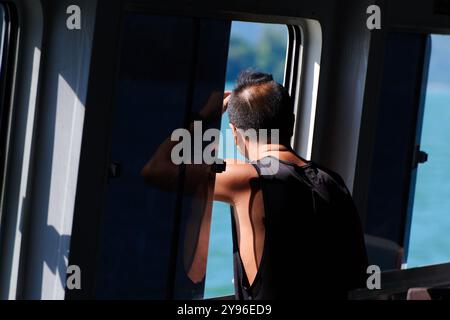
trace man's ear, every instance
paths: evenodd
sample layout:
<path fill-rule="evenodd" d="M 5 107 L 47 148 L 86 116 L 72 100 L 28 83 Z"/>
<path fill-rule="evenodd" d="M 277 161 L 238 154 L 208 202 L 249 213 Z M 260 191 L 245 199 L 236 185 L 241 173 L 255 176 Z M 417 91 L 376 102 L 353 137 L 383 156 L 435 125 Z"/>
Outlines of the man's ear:
<path fill-rule="evenodd" d="M 232 129 L 232 133 L 234 140 L 234 141 L 237 146 L 238 142 L 238 132 L 236 127 L 231 123 L 229 123 L 230 128 Z"/>
<path fill-rule="evenodd" d="M 234 136 L 235 135 L 237 131 L 236 127 L 232 124 L 230 123 L 229 122 L 229 126 L 232 130 Z"/>

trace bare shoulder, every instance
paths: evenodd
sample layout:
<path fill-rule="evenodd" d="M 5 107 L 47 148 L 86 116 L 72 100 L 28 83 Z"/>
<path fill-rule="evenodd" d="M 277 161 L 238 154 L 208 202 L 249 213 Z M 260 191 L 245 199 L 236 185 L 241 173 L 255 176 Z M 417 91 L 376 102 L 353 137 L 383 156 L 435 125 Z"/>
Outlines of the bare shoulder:
<path fill-rule="evenodd" d="M 251 180 L 258 177 L 258 173 L 252 164 L 243 161 L 232 159 L 226 159 L 227 166 L 225 172 L 217 174 L 216 178 L 214 196 L 215 200 L 233 204 L 234 200 L 243 192 L 247 192 L 251 187 Z"/>

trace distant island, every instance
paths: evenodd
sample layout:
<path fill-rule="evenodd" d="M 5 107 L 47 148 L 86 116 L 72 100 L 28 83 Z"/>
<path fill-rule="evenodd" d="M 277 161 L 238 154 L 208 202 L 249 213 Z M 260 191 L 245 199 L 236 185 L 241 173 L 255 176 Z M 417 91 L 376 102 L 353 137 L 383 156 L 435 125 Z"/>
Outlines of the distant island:
<path fill-rule="evenodd" d="M 247 69 L 252 69 L 273 74 L 275 80 L 282 83 L 284 74 L 286 50 L 287 44 L 287 27 L 280 25 L 271 25 L 244 23 L 234 23 L 231 36 L 227 70 L 227 77 L 226 81 L 229 83 L 234 82 L 241 71 Z M 246 32 L 251 30 L 251 33 Z"/>
<path fill-rule="evenodd" d="M 271 73 L 278 82 L 282 82 L 284 73 L 286 48 L 287 46 L 287 29 L 285 25 L 238 22 L 233 22 L 230 44 L 230 48 L 227 73 L 227 83 L 233 83 L 240 71 L 250 68 L 260 71 Z M 450 92 L 450 36 L 446 35 L 432 35 L 432 56 L 429 73 L 429 89 Z"/>

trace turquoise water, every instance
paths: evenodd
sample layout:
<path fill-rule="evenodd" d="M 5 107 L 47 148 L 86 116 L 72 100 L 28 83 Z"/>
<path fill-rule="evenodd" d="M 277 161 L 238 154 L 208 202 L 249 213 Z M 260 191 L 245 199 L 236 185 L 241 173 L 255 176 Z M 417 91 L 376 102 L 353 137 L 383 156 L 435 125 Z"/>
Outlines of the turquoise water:
<path fill-rule="evenodd" d="M 421 149 L 429 154 L 428 162 L 419 166 L 417 180 L 412 221 L 408 263 L 408 267 L 413 267 L 441 263 L 450 261 L 450 94 L 446 92 L 432 92 L 427 95 L 426 101 L 422 136 Z"/>
<path fill-rule="evenodd" d="M 422 149 L 429 154 L 429 162 L 419 166 L 411 230 L 411 234 L 409 252 L 408 267 L 422 266 L 450 261 L 450 94 L 446 92 L 428 92 L 426 102 L 422 138 Z M 229 295 L 234 294 L 233 276 L 232 243 L 230 209 L 227 204 L 216 202 L 214 204 L 206 282 L 205 298 Z M 232 149 L 225 150 L 221 149 L 220 156 L 225 157 L 231 153 Z M 227 128 L 228 118 L 225 113 L 222 123 L 222 129 Z M 228 135 L 226 139 L 232 138 Z"/>
<path fill-rule="evenodd" d="M 234 294 L 233 273 L 232 242 L 230 206 L 224 203 L 214 202 L 213 217 L 211 228 L 210 248 L 209 252 L 206 277 L 205 298 L 209 298 L 232 295 Z"/>
<path fill-rule="evenodd" d="M 230 295 L 234 295 L 233 272 L 232 239 L 231 218 L 230 205 L 219 202 L 214 202 L 209 251 L 208 258 L 205 294 L 205 298 L 209 298 Z M 232 143 L 225 143 L 222 139 L 219 145 L 219 158 L 243 158 L 237 152 Z M 221 128 L 223 133 L 226 133 L 225 140 L 230 142 L 234 141 L 231 131 L 227 130 L 229 119 L 226 112 L 222 118 Z M 232 84 L 227 84 L 227 88 L 232 88 Z"/>

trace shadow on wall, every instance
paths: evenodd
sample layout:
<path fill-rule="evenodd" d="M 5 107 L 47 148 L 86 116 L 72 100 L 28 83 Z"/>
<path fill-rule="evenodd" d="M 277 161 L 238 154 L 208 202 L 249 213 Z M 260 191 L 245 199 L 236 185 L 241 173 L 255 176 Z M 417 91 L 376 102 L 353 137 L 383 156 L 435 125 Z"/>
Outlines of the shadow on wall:
<path fill-rule="evenodd" d="M 12 160 L 8 187 L 7 216 L 4 221 L 8 234 L 2 235 L 2 261 L 0 265 L 1 277 L 2 298 L 13 294 L 16 268 L 18 268 L 17 294 L 8 298 L 29 299 L 64 299 L 65 283 L 77 181 L 79 159 L 84 120 L 85 102 L 89 72 L 96 1 L 86 0 L 64 0 L 44 2 L 47 32 L 45 36 L 48 44 L 45 50 L 45 61 L 39 62 L 41 47 L 39 37 L 34 36 L 35 42 L 27 38 L 32 36 L 25 33 L 23 41 L 25 47 L 33 42 L 35 57 L 27 57 L 26 70 L 31 70 L 19 84 L 22 95 L 18 95 L 18 106 L 15 112 Z M 60 26 L 66 24 L 66 8 L 73 3 L 83 7 L 82 32 L 74 32 Z M 34 110 L 34 92 L 30 91 L 37 82 L 35 69 L 41 66 L 39 96 Z M 24 21 L 24 30 L 28 30 L 26 24 L 39 25 L 43 23 L 31 18 Z"/>

